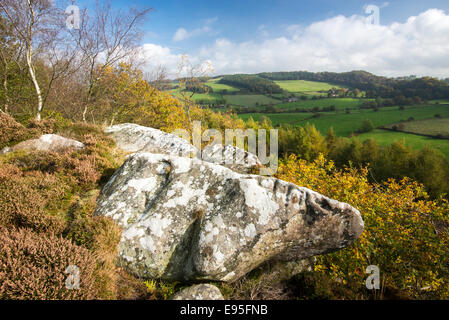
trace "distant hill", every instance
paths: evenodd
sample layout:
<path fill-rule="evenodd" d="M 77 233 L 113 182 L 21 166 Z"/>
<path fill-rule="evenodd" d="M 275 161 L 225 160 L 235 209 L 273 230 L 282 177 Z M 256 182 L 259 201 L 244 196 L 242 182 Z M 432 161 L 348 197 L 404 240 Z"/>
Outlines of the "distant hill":
<path fill-rule="evenodd" d="M 408 79 L 396 79 L 378 76 L 365 71 L 354 71 L 342 73 L 323 72 L 315 73 L 303 71 L 285 72 L 262 73 L 258 76 L 275 81 L 284 80 L 303 80 L 333 83 L 359 89 L 367 92 L 367 97 L 373 98 L 379 96 L 383 98 L 397 98 L 401 97 L 410 98 L 419 97 L 425 100 L 438 99 L 445 99 L 449 98 L 449 86 L 448 81 L 442 81 L 438 79 L 429 77 L 417 78 L 412 77 Z"/>
<path fill-rule="evenodd" d="M 232 86 L 239 88 L 243 91 L 254 93 L 271 94 L 275 94 L 282 93 L 283 91 L 280 86 L 270 79 L 263 78 L 257 75 L 243 75 L 231 75 L 222 77 L 219 83 Z"/>
<path fill-rule="evenodd" d="M 341 73 L 327 72 L 320 72 L 294 71 L 292 72 L 281 72 L 261 73 L 254 75 L 248 75 L 244 74 L 223 76 L 219 82 L 241 88 L 247 91 L 267 94 L 272 93 L 278 93 L 280 88 L 274 81 L 295 80 L 300 80 L 330 83 L 354 89 L 365 91 L 368 98 L 373 98 L 380 97 L 388 99 L 396 99 L 396 103 L 403 99 L 408 99 L 418 97 L 424 100 L 445 99 L 449 99 L 449 79 L 441 80 L 436 78 L 426 77 L 419 78 L 413 77 L 391 78 L 375 75 L 365 71 L 354 71 Z"/>

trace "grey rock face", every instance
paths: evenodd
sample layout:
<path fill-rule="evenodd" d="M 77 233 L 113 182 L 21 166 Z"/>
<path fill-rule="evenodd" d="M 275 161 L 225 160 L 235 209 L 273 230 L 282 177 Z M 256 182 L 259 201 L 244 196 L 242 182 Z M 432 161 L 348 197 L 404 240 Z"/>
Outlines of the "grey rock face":
<path fill-rule="evenodd" d="M 188 157 L 191 154 L 196 155 L 198 150 L 195 147 L 185 140 L 175 135 L 166 133 L 159 130 L 134 124 L 122 124 L 105 128 L 105 133 L 110 134 L 115 141 L 118 147 L 126 152 L 145 152 L 156 153 L 180 156 L 180 155 Z"/>
<path fill-rule="evenodd" d="M 83 143 L 75 140 L 65 138 L 58 135 L 52 134 L 46 134 L 48 135 L 43 135 L 38 139 L 33 139 L 22 142 L 16 145 L 11 148 L 4 148 L 2 151 L 3 154 L 15 151 L 26 150 L 49 151 L 56 152 L 60 152 L 72 148 L 76 150 L 82 149 L 85 147 Z"/>
<path fill-rule="evenodd" d="M 257 156 L 242 149 L 229 145 L 223 146 L 219 144 L 211 145 L 204 148 L 202 152 L 202 159 L 205 161 L 225 166 L 235 171 L 242 173 L 250 173 L 251 169 L 255 168 L 262 167 L 262 164 Z"/>
<path fill-rule="evenodd" d="M 310 190 L 273 178 L 240 174 L 222 166 L 195 159 L 148 153 L 138 153 L 130 156 L 124 164 L 113 176 L 99 197 L 96 214 L 111 217 L 124 229 L 119 247 L 119 262 L 121 266 L 144 278 L 160 278 L 170 280 L 197 280 L 234 281 L 267 261 L 297 261 L 341 249 L 355 241 L 363 231 L 364 226 L 359 212 L 349 205 L 335 201 Z"/>
<path fill-rule="evenodd" d="M 212 285 L 208 284 L 199 284 L 201 285 L 196 285 L 185 289 L 174 295 L 170 300 L 225 300 L 218 288 Z"/>

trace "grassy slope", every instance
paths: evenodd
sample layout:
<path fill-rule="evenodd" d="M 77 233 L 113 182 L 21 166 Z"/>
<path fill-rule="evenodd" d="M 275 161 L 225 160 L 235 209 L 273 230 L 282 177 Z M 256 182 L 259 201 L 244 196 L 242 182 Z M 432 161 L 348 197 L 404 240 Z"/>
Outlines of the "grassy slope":
<path fill-rule="evenodd" d="M 365 100 L 356 99 L 352 98 L 325 98 L 327 99 L 314 100 L 310 100 L 287 103 L 283 103 L 276 106 L 280 109 L 293 109 L 302 108 L 307 109 L 317 107 L 321 108 L 325 107 L 329 107 L 333 105 L 335 106 L 337 110 L 344 110 L 347 108 L 353 109 L 359 107 Z"/>
<path fill-rule="evenodd" d="M 404 127 L 400 130 L 402 131 L 420 134 L 435 136 L 440 135 L 445 136 L 449 136 L 449 118 L 445 118 L 441 119 L 434 118 L 432 119 L 422 120 L 407 122 L 403 122 L 402 124 Z M 386 126 L 391 129 L 395 124 L 390 124 L 392 125 Z"/>
<path fill-rule="evenodd" d="M 375 131 L 357 136 L 357 138 L 363 141 L 371 138 L 375 140 L 379 143 L 383 145 L 388 145 L 395 141 L 405 141 L 406 144 L 417 150 L 422 148 L 427 145 L 431 146 L 432 148 L 440 150 L 449 160 L 449 140 L 444 140 L 434 139 L 426 137 L 410 134 L 398 132 L 394 132 L 382 130 L 375 130 Z"/>
<path fill-rule="evenodd" d="M 435 114 L 440 114 L 445 117 L 449 117 L 449 107 L 442 105 L 434 105 L 430 106 L 410 107 L 400 111 L 397 107 L 383 108 L 376 112 L 372 110 L 362 110 L 352 111 L 350 115 L 342 112 L 338 113 L 325 113 L 319 118 L 312 119 L 310 114 L 297 113 L 281 114 L 263 114 L 273 120 L 274 126 L 283 123 L 288 123 L 294 125 L 304 125 L 308 122 L 315 125 L 317 129 L 325 134 L 332 126 L 338 136 L 348 136 L 352 133 L 356 132 L 361 126 L 363 121 L 367 119 L 371 120 L 375 127 L 382 126 L 401 121 L 413 117 L 417 120 L 429 119 L 434 117 Z M 247 119 L 251 116 L 254 118 L 260 117 L 260 115 L 254 114 L 240 115 L 240 118 Z"/>
<path fill-rule="evenodd" d="M 227 90 L 229 92 L 236 92 L 240 91 L 239 89 L 225 84 L 223 84 L 217 83 L 222 79 L 220 78 L 216 78 L 218 79 L 213 79 L 206 82 L 206 85 L 210 87 L 214 90 L 215 93 L 221 93 L 225 90 Z"/>
<path fill-rule="evenodd" d="M 246 121 L 251 117 L 256 121 L 260 120 L 264 117 L 265 117 L 269 118 L 272 122 L 273 126 L 277 126 L 281 124 L 293 124 L 300 120 L 311 119 L 312 115 L 313 114 L 307 113 L 297 113 L 291 114 L 293 113 L 269 114 L 254 113 L 252 114 L 240 114 L 239 117 L 245 121 Z"/>
<path fill-rule="evenodd" d="M 232 105 L 246 107 L 255 107 L 257 102 L 260 105 L 274 104 L 279 103 L 279 100 L 274 99 L 263 95 L 225 95 L 224 97 L 229 104 Z"/>
<path fill-rule="evenodd" d="M 192 99 L 194 102 L 203 101 L 209 101 L 207 102 L 212 103 L 223 100 L 221 94 L 215 93 L 210 93 L 208 94 L 195 94 Z M 182 97 L 179 89 L 174 89 L 176 90 L 171 90 L 170 92 L 174 97 L 178 98 Z M 191 92 L 186 92 L 187 96 L 191 94 Z"/>
<path fill-rule="evenodd" d="M 283 81 L 275 81 L 275 83 L 279 85 L 282 89 L 287 91 L 296 93 L 297 92 L 308 92 L 327 91 L 333 88 L 341 88 L 337 85 L 333 85 L 329 83 L 300 80 L 287 80 Z"/>

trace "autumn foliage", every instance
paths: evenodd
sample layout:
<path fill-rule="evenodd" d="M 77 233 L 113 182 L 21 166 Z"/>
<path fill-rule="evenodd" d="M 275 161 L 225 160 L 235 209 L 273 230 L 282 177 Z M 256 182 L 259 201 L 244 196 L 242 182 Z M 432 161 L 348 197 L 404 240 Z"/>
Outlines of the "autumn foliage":
<path fill-rule="evenodd" d="M 332 162 L 320 155 L 313 163 L 309 163 L 294 156 L 290 156 L 281 162 L 277 177 L 314 190 L 330 197 L 350 204 L 360 211 L 365 223 L 365 231 L 357 242 L 350 247 L 332 254 L 319 257 L 315 269 L 315 280 L 325 277 L 327 284 L 332 283 L 321 298 L 358 299 L 377 298 L 447 299 L 449 295 L 449 204 L 445 199 L 430 200 L 423 186 L 408 179 L 400 181 L 391 180 L 381 184 L 373 184 L 368 181 L 368 169 L 359 170 L 353 169 L 337 170 Z M 371 265 L 379 266 L 381 273 L 381 290 L 372 292 L 365 290 L 366 268 Z M 348 288 L 342 296 L 341 288 Z M 341 294 L 331 294 L 333 289 Z"/>

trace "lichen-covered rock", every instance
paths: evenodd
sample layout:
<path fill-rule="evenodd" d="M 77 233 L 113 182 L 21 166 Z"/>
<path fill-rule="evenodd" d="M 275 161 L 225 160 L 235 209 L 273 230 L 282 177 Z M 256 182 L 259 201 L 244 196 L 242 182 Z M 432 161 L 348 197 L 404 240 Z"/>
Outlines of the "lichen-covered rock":
<path fill-rule="evenodd" d="M 198 149 L 187 141 L 175 135 L 163 132 L 159 130 L 134 124 L 121 124 L 105 128 L 105 133 L 110 134 L 115 141 L 118 147 L 126 152 L 134 153 L 137 152 L 144 152 L 188 157 L 192 156 L 203 160 L 209 162 L 222 165 L 241 173 L 249 173 L 254 168 L 261 168 L 262 164 L 257 156 L 237 147 L 227 145 L 224 147 L 220 144 L 207 145 L 200 154 Z"/>
<path fill-rule="evenodd" d="M 105 133 L 110 134 L 115 141 L 118 147 L 126 152 L 147 152 L 189 157 L 191 155 L 196 156 L 198 150 L 187 141 L 175 135 L 163 132 L 159 130 L 134 124 L 122 124 L 114 126 L 108 127 L 105 129 Z"/>
<path fill-rule="evenodd" d="M 286 261 L 288 262 L 271 260 L 264 264 L 259 268 L 263 273 L 267 275 L 264 279 L 264 281 L 268 281 L 273 284 L 288 280 L 297 275 L 305 271 L 311 271 L 315 263 L 316 259 L 315 257 L 297 261 Z"/>
<path fill-rule="evenodd" d="M 310 190 L 274 178 L 240 174 L 222 166 L 195 159 L 148 153 L 138 153 L 130 156 L 104 188 L 99 198 L 96 214 L 111 217 L 124 229 L 119 247 L 119 261 L 121 266 L 144 278 L 160 278 L 170 280 L 197 280 L 234 281 L 267 261 L 297 261 L 341 249 L 355 241 L 363 231 L 363 222 L 359 212 L 350 205 L 333 200 Z"/>
<path fill-rule="evenodd" d="M 225 166 L 235 171 L 242 173 L 250 173 L 252 169 L 262 167 L 262 164 L 257 156 L 242 149 L 233 146 L 227 145 L 223 147 L 221 144 L 215 144 L 207 146 L 203 149 L 202 154 L 202 160 L 213 163 Z"/>
<path fill-rule="evenodd" d="M 79 150 L 85 148 L 84 144 L 78 141 L 71 139 L 65 138 L 61 136 L 53 134 L 42 135 L 39 139 L 33 139 L 24 141 L 10 148 L 4 148 L 2 151 L 3 154 L 15 151 L 28 150 L 44 151 L 59 152 L 69 149 Z"/>
<path fill-rule="evenodd" d="M 191 286 L 179 292 L 172 297 L 171 296 L 171 300 L 225 300 L 221 293 L 219 289 L 215 286 L 208 284 L 201 284 L 199 285 Z"/>

